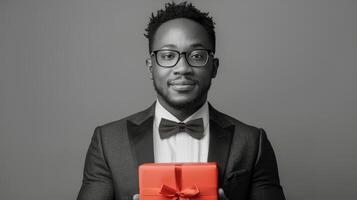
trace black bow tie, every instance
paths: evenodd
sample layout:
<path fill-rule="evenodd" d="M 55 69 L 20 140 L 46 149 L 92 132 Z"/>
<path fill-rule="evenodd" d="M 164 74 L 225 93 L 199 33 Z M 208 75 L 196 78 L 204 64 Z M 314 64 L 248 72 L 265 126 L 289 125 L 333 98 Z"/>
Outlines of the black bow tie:
<path fill-rule="evenodd" d="M 180 132 L 185 132 L 192 136 L 194 138 L 199 140 L 203 137 L 204 129 L 203 124 L 203 120 L 204 119 L 200 118 L 186 122 L 188 123 L 179 122 L 179 123 L 169 120 L 162 118 L 160 122 L 159 129 L 160 139 L 165 139 L 170 137 Z"/>

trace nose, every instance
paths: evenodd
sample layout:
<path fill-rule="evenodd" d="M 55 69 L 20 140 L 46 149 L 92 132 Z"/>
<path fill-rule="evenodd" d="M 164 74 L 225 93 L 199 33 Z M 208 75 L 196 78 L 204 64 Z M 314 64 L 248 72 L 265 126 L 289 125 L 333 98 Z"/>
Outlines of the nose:
<path fill-rule="evenodd" d="M 192 71 L 192 67 L 189 64 L 186 59 L 186 56 L 185 55 L 181 55 L 177 64 L 175 65 L 174 70 L 174 74 L 179 75 L 185 75 L 190 74 L 194 71 Z"/>

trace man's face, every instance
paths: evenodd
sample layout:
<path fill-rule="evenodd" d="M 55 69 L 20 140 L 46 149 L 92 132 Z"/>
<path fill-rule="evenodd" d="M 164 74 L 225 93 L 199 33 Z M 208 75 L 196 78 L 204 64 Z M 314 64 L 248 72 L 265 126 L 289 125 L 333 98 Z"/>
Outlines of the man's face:
<path fill-rule="evenodd" d="M 205 102 L 212 78 L 216 76 L 218 65 L 218 59 L 209 56 L 207 63 L 203 66 L 199 67 L 191 67 L 183 54 L 176 65 L 170 68 L 166 68 L 159 66 L 153 54 L 150 59 L 147 59 L 147 65 L 156 90 L 158 94 L 158 98 L 160 102 L 176 109 L 185 108 L 193 108 L 200 105 Z M 178 18 L 164 23 L 158 28 L 154 36 L 152 46 L 152 50 L 175 50 L 179 52 L 189 52 L 196 49 L 204 49 L 213 50 L 213 45 L 209 39 L 209 35 L 201 24 L 185 18 Z"/>

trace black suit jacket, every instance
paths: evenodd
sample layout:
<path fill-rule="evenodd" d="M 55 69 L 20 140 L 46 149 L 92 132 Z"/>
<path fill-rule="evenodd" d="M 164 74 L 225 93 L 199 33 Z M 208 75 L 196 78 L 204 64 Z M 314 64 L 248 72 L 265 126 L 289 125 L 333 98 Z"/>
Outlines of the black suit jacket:
<path fill-rule="evenodd" d="M 145 110 L 120 120 L 96 128 L 93 135 L 86 157 L 84 171 L 83 182 L 77 200 L 132 200 L 133 195 L 138 193 L 138 166 L 143 163 L 150 162 L 154 162 L 153 143 L 153 124 L 155 105 L 155 104 Z M 266 136 L 264 130 L 247 125 L 231 117 L 219 112 L 209 105 L 210 121 L 210 138 L 208 160 L 210 162 L 217 162 L 219 173 L 219 187 L 223 189 L 227 197 L 231 200 L 243 200 L 247 199 L 256 200 L 284 200 L 285 198 L 281 187 L 279 181 L 278 171 L 275 156 L 271 145 Z"/>

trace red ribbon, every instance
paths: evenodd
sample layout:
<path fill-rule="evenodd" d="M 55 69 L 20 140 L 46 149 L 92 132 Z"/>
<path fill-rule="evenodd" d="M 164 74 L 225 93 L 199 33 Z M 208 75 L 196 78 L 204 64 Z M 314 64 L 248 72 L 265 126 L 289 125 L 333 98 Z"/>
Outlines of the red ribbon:
<path fill-rule="evenodd" d="M 160 193 L 162 195 L 173 200 L 190 200 L 190 198 L 191 198 L 198 195 L 200 193 L 196 185 L 194 185 L 190 187 L 182 189 L 181 190 L 182 182 L 182 178 L 181 173 L 182 175 L 182 170 L 180 165 L 175 165 L 175 175 L 176 189 L 170 187 L 164 184 L 161 186 Z"/>

